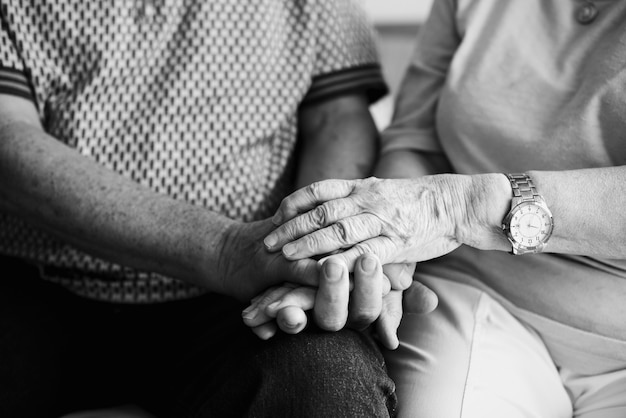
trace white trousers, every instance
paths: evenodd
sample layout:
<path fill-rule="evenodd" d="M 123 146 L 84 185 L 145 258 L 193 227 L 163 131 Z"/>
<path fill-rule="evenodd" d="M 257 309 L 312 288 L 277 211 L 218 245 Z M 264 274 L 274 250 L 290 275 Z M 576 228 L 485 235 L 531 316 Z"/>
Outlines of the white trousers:
<path fill-rule="evenodd" d="M 456 417 L 469 418 L 564 418 L 569 417 L 592 418 L 626 418 L 626 342 L 578 330 L 515 307 L 504 300 L 497 301 L 484 291 L 468 285 L 430 277 L 419 278 L 437 293 L 440 301 L 437 310 L 427 315 L 405 315 L 399 331 L 400 348 L 385 353 L 391 376 L 396 381 L 399 404 L 399 417 L 440 418 Z"/>

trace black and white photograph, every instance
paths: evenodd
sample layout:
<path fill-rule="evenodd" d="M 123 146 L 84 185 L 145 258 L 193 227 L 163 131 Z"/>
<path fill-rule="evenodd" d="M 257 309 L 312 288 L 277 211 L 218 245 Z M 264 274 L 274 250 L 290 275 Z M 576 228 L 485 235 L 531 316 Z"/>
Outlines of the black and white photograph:
<path fill-rule="evenodd" d="M 626 0 L 0 0 L 0 418 L 626 418 Z"/>

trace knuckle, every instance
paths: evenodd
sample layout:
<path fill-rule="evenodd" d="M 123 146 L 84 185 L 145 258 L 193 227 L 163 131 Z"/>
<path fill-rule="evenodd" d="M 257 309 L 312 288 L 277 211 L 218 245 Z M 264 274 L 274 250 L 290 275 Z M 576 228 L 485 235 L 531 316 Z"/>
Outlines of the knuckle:
<path fill-rule="evenodd" d="M 280 227 L 279 227 L 278 231 L 280 231 L 282 236 L 286 237 L 289 240 L 293 240 L 295 237 L 296 231 L 298 227 L 297 224 L 297 220 L 295 220 L 284 224 Z"/>
<path fill-rule="evenodd" d="M 349 230 L 349 228 L 346 221 L 342 220 L 339 221 L 335 223 L 335 227 L 333 229 L 336 239 L 340 242 L 345 243 L 349 242 L 350 235 Z"/>
<path fill-rule="evenodd" d="M 354 244 L 353 250 L 356 252 L 357 256 L 361 256 L 365 254 L 375 254 L 370 244 L 366 242 L 362 242 L 355 245 Z"/>
<path fill-rule="evenodd" d="M 314 182 L 307 186 L 306 190 L 313 199 L 318 200 L 321 195 L 321 193 L 323 189 L 323 182 Z"/>
<path fill-rule="evenodd" d="M 342 198 L 344 199 L 339 199 L 326 203 L 327 209 L 327 213 L 328 219 L 339 219 L 343 217 L 342 214 L 350 212 L 351 199 L 347 198 Z"/>
<path fill-rule="evenodd" d="M 292 213 L 296 211 L 297 209 L 295 202 L 295 200 L 288 196 L 283 199 L 280 205 L 280 207 L 284 213 Z"/>
<path fill-rule="evenodd" d="M 290 238 L 294 239 L 298 237 L 298 232 L 302 230 L 305 226 L 306 221 L 300 216 L 298 216 L 286 224 L 285 225 L 285 229 L 289 235 Z"/>
<path fill-rule="evenodd" d="M 316 235 L 309 235 L 302 238 L 303 243 L 306 250 L 311 253 L 315 253 L 321 246 L 321 238 Z"/>
<path fill-rule="evenodd" d="M 311 211 L 310 216 L 310 221 L 313 226 L 317 227 L 321 227 L 325 226 L 328 218 L 327 207 L 326 205 L 320 205 Z"/>

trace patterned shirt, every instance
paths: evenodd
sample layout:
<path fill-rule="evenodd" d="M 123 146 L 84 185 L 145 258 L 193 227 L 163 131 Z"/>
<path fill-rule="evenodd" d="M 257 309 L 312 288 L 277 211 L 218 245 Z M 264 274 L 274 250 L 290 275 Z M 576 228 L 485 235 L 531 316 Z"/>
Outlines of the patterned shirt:
<path fill-rule="evenodd" d="M 297 111 L 300 105 L 355 91 L 365 92 L 372 102 L 386 93 L 367 17 L 353 0 L 251 0 L 247 1 L 137 0 L 98 2 L 78 0 L 39 1 L 0 0 L 0 93 L 22 96 L 34 102 L 47 132 L 88 158 L 158 192 L 246 222 L 269 217 L 292 185 L 294 149 L 297 135 Z M 0 254 L 19 257 L 39 265 L 44 278 L 63 284 L 80 295 L 101 300 L 136 303 L 172 300 L 202 294 L 203 290 L 163 276 L 117 265 L 86 254 L 9 214 L 0 213 Z"/>

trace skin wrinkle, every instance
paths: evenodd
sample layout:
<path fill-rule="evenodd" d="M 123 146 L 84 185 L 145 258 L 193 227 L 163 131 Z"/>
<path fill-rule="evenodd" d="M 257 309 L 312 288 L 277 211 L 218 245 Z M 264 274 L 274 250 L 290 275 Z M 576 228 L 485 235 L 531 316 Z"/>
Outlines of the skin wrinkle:
<path fill-rule="evenodd" d="M 327 224 L 328 215 L 327 217 L 328 206 L 326 205 L 320 205 L 322 206 L 317 206 L 312 212 L 312 219 L 314 224 L 319 227 L 325 227 Z"/>
<path fill-rule="evenodd" d="M 329 225 L 331 221 L 340 218 L 340 214 L 350 212 L 355 212 L 350 210 L 347 206 L 350 201 L 344 198 L 340 199 L 334 200 L 332 204 L 328 202 L 321 206 L 326 207 L 326 213 L 327 217 L 325 221 L 325 226 Z"/>
<path fill-rule="evenodd" d="M 310 236 L 309 236 L 303 241 L 308 251 L 312 252 L 321 245 L 321 241 L 319 239 L 317 235 L 312 235 Z"/>
<path fill-rule="evenodd" d="M 494 210 L 497 206 L 496 202 L 485 201 L 484 197 L 493 195 L 495 192 L 488 186 L 491 184 L 482 177 L 471 179 L 470 184 L 457 194 L 461 200 L 461 204 L 468 209 L 458 216 L 458 221 L 454 232 L 458 242 L 478 248 L 483 242 L 501 242 L 506 249 L 510 245 L 501 227 L 501 221 L 504 217 L 509 206 L 504 207 L 501 214 L 495 209 L 496 218 L 494 218 Z M 508 188 L 508 180 L 506 182 Z"/>
<path fill-rule="evenodd" d="M 294 219 L 289 228 L 301 235 L 311 234 L 299 240 L 307 245 L 298 248 L 299 243 L 289 248 L 288 259 L 329 252 L 355 244 L 352 248 L 345 249 L 344 261 L 351 267 L 358 256 L 370 252 L 379 254 L 383 262 L 407 262 L 411 260 L 422 261 L 454 250 L 463 243 L 463 236 L 457 226 L 468 224 L 467 202 L 477 191 L 470 176 L 454 174 L 442 174 L 437 176 L 426 176 L 415 179 L 398 179 L 394 180 L 373 178 L 345 183 L 328 182 L 319 186 L 320 196 L 332 202 L 343 199 L 355 207 L 355 212 L 338 213 L 344 219 L 335 223 L 329 232 L 325 227 L 311 235 L 312 230 L 303 227 L 304 223 L 312 224 L 310 213 Z M 299 195 L 295 192 L 291 201 L 300 202 L 301 209 L 316 204 L 307 196 Z M 282 235 L 277 240 L 284 245 L 291 239 L 283 230 L 276 233 Z M 479 231 L 470 231 L 474 235 L 485 236 L 485 229 L 482 225 Z M 353 185 L 353 191 L 347 195 L 342 185 Z M 492 205 L 485 205 L 484 211 L 490 212 Z M 314 235 L 315 241 L 310 240 Z"/>
<path fill-rule="evenodd" d="M 333 228 L 333 232 L 334 232 L 338 240 L 345 245 L 347 245 L 349 241 L 348 240 L 348 235 L 345 224 L 347 220 L 343 219 L 335 223 L 335 228 Z"/>
<path fill-rule="evenodd" d="M 386 207 L 390 207 L 395 208 L 395 216 L 391 219 L 383 221 L 393 232 L 393 236 L 399 238 L 404 246 L 413 240 L 413 236 L 411 233 L 413 229 L 412 223 L 416 222 L 415 217 L 409 223 L 405 222 L 398 223 L 398 220 L 402 220 L 401 212 L 395 204 L 387 199 L 385 199 L 387 203 Z M 413 197 L 401 196 L 397 193 L 393 197 L 403 203 L 403 206 L 415 206 L 414 202 L 421 202 L 426 201 L 430 203 L 427 206 L 431 212 L 436 211 L 437 205 L 435 202 L 436 195 L 431 188 L 424 188 L 417 191 L 416 195 Z M 417 209 L 416 214 L 416 218 L 424 219 L 428 221 L 431 217 L 427 216 L 419 216 L 422 215 Z M 408 199 L 408 205 L 405 204 Z"/>
<path fill-rule="evenodd" d="M 320 182 L 316 182 L 311 184 L 308 188 L 308 190 L 315 201 L 319 201 L 320 199 L 321 193 L 320 189 L 322 186 Z"/>
<path fill-rule="evenodd" d="M 457 237 L 456 229 L 459 222 L 455 220 L 466 218 L 468 213 L 467 208 L 467 204 L 464 198 L 467 194 L 464 187 L 458 187 L 458 182 L 451 182 L 444 178 L 442 181 L 442 187 L 439 189 L 444 193 L 440 197 L 440 201 L 437 206 L 442 206 L 445 213 L 444 224 L 453 226 L 454 230 L 446 235 L 452 241 L 454 241 L 460 245 L 461 243 Z"/>

